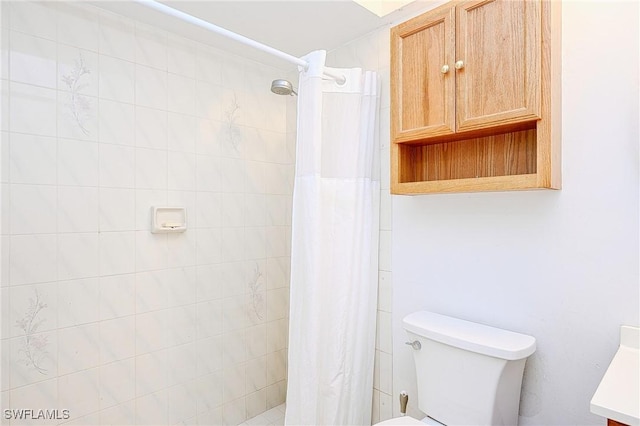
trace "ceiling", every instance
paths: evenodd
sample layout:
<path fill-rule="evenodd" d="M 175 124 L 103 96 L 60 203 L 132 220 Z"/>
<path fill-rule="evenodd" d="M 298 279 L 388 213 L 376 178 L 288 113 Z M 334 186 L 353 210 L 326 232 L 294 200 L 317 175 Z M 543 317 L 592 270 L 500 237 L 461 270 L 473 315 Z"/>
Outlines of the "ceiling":
<path fill-rule="evenodd" d="M 295 56 L 301 56 L 311 51 L 319 49 L 331 50 L 392 22 L 398 22 L 425 9 L 430 5 L 443 2 L 430 0 L 418 0 L 393 13 L 381 18 L 351 0 L 302 0 L 246 1 L 242 0 L 228 1 L 201 1 L 178 0 L 161 2 L 167 5 Z M 143 22 L 148 23 L 198 41 L 283 69 L 290 69 L 292 65 L 279 59 L 180 20 L 163 14 L 132 1 L 94 1 L 97 6 Z"/>

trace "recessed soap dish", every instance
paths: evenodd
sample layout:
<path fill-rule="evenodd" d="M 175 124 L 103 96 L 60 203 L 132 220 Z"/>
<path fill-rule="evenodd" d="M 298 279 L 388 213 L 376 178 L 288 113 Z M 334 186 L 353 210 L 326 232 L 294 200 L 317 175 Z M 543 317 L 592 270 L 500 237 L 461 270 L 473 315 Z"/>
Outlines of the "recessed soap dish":
<path fill-rule="evenodd" d="M 187 222 L 186 207 L 165 207 L 153 206 L 151 209 L 151 233 L 172 233 L 185 232 L 187 228 Z"/>

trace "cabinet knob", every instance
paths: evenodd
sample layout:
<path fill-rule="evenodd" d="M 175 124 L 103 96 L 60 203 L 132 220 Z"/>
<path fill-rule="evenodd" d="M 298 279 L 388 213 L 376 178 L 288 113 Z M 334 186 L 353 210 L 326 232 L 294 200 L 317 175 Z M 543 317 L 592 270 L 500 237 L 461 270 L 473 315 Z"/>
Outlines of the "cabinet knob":
<path fill-rule="evenodd" d="M 441 69 L 441 73 L 444 74 L 448 73 L 449 71 L 449 66 L 447 65 L 443 65 Z"/>
<path fill-rule="evenodd" d="M 459 61 L 455 62 L 454 67 L 458 70 L 464 68 L 464 62 L 461 60 L 457 60 Z"/>

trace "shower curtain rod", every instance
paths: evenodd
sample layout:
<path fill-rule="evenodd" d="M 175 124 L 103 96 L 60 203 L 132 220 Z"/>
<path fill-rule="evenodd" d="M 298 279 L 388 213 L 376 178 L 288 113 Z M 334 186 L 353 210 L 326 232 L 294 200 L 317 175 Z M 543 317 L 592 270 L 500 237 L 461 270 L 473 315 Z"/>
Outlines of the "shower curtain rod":
<path fill-rule="evenodd" d="M 302 67 L 306 70 L 310 64 L 305 60 L 286 53 L 264 44 L 251 39 L 181 11 L 165 5 L 155 0 L 133 0 L 138 3 L 161 12 L 175 17 L 236 41 L 270 54 Z M 324 75 L 333 79 L 340 84 L 344 83 L 346 79 L 344 75 L 339 75 L 325 70 Z"/>

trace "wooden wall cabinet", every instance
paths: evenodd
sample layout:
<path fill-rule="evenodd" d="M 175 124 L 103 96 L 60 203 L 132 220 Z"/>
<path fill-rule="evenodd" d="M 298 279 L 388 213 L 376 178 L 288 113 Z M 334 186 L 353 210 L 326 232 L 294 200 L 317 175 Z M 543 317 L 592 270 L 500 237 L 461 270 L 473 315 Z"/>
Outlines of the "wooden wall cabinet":
<path fill-rule="evenodd" d="M 560 2 L 544 0 L 473 0 L 448 3 L 391 29 L 391 191 L 396 194 L 485 191 L 560 187 Z"/>

